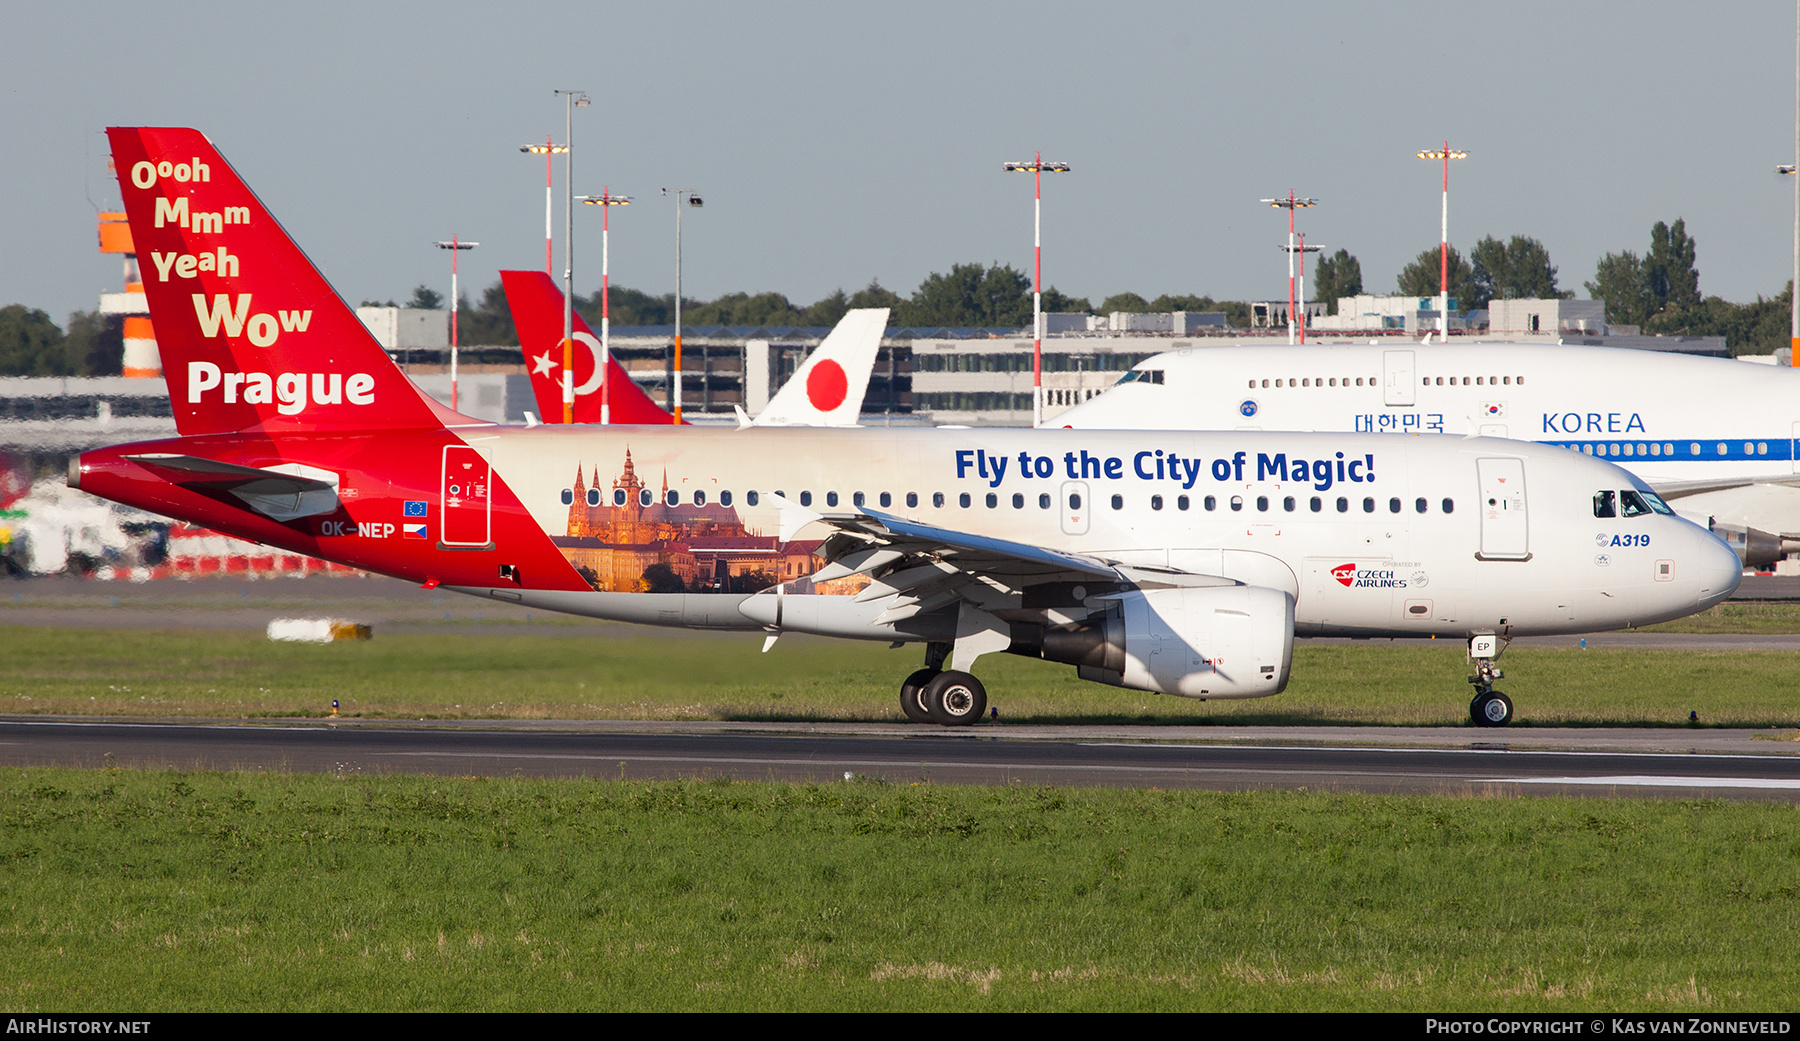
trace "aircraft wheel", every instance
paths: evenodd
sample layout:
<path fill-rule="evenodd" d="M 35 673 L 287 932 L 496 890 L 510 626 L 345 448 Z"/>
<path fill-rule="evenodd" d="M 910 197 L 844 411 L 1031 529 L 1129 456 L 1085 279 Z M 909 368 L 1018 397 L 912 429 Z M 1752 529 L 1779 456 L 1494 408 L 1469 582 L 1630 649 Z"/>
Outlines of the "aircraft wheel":
<path fill-rule="evenodd" d="M 901 708 L 908 721 L 915 723 L 931 723 L 933 719 L 923 702 L 921 696 L 926 685 L 939 674 L 940 670 L 925 668 L 916 671 L 907 677 L 901 686 L 900 699 Z"/>
<path fill-rule="evenodd" d="M 923 689 L 920 698 L 934 722 L 947 726 L 967 726 L 979 722 L 986 710 L 987 701 L 984 686 L 972 675 L 955 671 L 944 671 L 933 678 Z"/>
<path fill-rule="evenodd" d="M 1498 727 L 1505 726 L 1512 721 L 1514 712 L 1513 706 L 1509 698 L 1503 692 L 1494 691 L 1477 695 L 1470 705 L 1472 720 L 1476 726 L 1487 727 Z"/>

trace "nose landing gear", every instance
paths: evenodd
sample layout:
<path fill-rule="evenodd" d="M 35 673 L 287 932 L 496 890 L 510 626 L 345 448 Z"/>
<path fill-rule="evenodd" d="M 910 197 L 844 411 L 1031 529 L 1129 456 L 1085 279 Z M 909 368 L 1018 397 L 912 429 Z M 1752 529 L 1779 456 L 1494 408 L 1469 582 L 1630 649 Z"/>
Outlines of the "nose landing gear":
<path fill-rule="evenodd" d="M 1503 692 L 1494 689 L 1494 681 L 1504 678 L 1504 673 L 1496 668 L 1496 660 L 1505 648 L 1505 638 L 1490 634 L 1478 634 L 1469 639 L 1469 654 L 1477 673 L 1467 679 L 1475 688 L 1475 693 L 1470 703 L 1470 715 L 1474 725 L 1482 727 L 1498 727 L 1506 725 L 1512 721 L 1514 713 L 1512 702 Z"/>

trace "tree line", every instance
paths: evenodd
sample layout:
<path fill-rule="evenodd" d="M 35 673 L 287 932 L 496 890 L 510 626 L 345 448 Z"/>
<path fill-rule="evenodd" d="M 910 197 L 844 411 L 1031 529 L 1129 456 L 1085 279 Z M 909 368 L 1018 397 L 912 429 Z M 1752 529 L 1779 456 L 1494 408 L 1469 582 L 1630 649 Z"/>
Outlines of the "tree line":
<path fill-rule="evenodd" d="M 1763 354 L 1787 346 L 1792 285 L 1775 297 L 1742 304 L 1700 294 L 1696 244 L 1679 219 L 1652 226 L 1649 247 L 1642 255 L 1629 250 L 1602 255 L 1586 291 L 1606 304 L 1609 324 L 1640 327 L 1647 334 L 1724 336 L 1732 354 Z M 905 298 L 874 280 L 852 294 L 840 288 L 814 303 L 800 305 L 779 292 L 729 293 L 709 301 L 683 298 L 683 321 L 686 326 L 830 327 L 852 308 L 889 307 L 891 324 L 903 327 L 1026 328 L 1032 312 L 1030 277 L 1010 265 L 963 263 L 930 275 Z M 97 376 L 121 373 L 122 325 L 119 317 L 76 311 L 61 328 L 43 311 L 16 304 L 0 308 L 0 376 Z M 1449 292 L 1462 312 L 1486 307 L 1494 299 L 1569 298 L 1547 249 L 1535 238 L 1514 234 L 1506 240 L 1486 236 L 1465 256 L 1453 246 L 1448 250 Z M 1131 291 L 1107 296 L 1098 307 L 1051 287 L 1044 292 L 1043 310 L 1050 313 L 1223 311 L 1231 327 L 1250 325 L 1250 304 L 1195 294 L 1164 294 L 1151 300 Z M 472 345 L 515 346 L 519 339 L 498 280 L 469 302 L 466 293 L 459 303 L 459 338 Z M 1335 315 L 1338 299 L 1365 293 L 1360 261 L 1343 248 L 1314 263 L 1312 299 L 1326 303 Z M 618 326 L 668 326 L 674 323 L 674 296 L 615 286 L 610 293 L 611 319 Z M 1401 269 L 1395 290 L 1403 296 L 1436 297 L 1439 288 L 1440 250 L 1434 244 Z M 420 284 L 404 306 L 437 309 L 446 304 L 442 293 Z M 597 291 L 575 296 L 576 308 L 597 327 L 601 302 Z"/>

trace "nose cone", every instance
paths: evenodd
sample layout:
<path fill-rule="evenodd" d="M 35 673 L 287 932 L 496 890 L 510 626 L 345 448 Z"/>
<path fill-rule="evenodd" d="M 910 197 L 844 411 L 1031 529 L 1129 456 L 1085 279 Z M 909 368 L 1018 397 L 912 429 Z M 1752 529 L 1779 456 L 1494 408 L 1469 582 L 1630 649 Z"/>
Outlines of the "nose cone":
<path fill-rule="evenodd" d="M 1722 540 L 1695 525 L 1697 536 L 1694 570 L 1699 588 L 1695 610 L 1704 610 L 1724 600 L 1736 590 L 1742 579 L 1743 564 L 1736 553 Z"/>

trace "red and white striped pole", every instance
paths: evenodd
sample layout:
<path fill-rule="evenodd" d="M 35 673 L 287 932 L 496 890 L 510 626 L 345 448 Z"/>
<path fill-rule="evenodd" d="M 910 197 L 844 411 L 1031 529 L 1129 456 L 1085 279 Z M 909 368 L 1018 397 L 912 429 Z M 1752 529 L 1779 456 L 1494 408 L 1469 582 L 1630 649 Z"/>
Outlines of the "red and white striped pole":
<path fill-rule="evenodd" d="M 1295 254 L 1297 250 L 1295 242 L 1295 224 L 1294 211 L 1298 208 L 1304 208 L 1316 205 L 1317 199 L 1297 197 L 1291 189 L 1287 198 L 1262 199 L 1261 201 L 1273 207 L 1287 209 L 1289 216 L 1288 240 L 1284 248 L 1288 255 L 1288 309 L 1287 313 L 1288 345 L 1294 345 L 1296 328 L 1295 319 Z"/>
<path fill-rule="evenodd" d="M 1034 265 L 1033 288 L 1033 426 L 1040 426 L 1043 422 L 1042 353 L 1043 323 L 1041 305 L 1042 288 L 1041 281 L 1041 176 L 1043 172 L 1069 172 L 1071 168 L 1067 163 L 1045 163 L 1041 158 L 1041 152 L 1036 152 L 1031 163 L 1006 163 L 1003 168 L 1009 172 L 1032 172 L 1034 176 Z"/>
<path fill-rule="evenodd" d="M 1448 164 L 1451 159 L 1466 158 L 1467 152 L 1452 151 L 1446 140 L 1440 150 L 1421 151 L 1417 153 L 1418 158 L 1441 159 L 1443 164 L 1442 187 L 1440 268 L 1440 283 L 1438 333 L 1441 342 L 1447 335 L 1448 281 L 1447 207 L 1448 191 Z"/>

